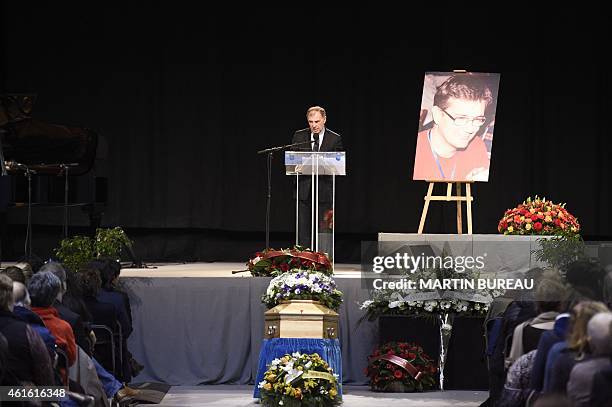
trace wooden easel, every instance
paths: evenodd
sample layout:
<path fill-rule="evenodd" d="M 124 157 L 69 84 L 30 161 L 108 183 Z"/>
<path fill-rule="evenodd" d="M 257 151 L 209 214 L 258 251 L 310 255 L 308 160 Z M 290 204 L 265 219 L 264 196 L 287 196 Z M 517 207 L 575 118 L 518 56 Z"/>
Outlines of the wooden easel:
<path fill-rule="evenodd" d="M 429 183 L 427 194 L 424 198 L 425 201 L 419 225 L 418 234 L 422 234 L 424 227 L 430 201 L 456 201 L 457 205 L 457 230 L 458 234 L 462 234 L 462 211 L 461 202 L 466 201 L 467 223 L 467 234 L 472 235 L 472 205 L 473 198 L 471 194 L 471 182 L 455 182 L 456 186 L 456 195 L 452 195 L 452 188 L 453 182 L 437 181 L 428 181 Z M 447 190 L 446 195 L 432 195 L 435 183 L 441 184 L 446 182 L 447 186 Z M 466 195 L 462 197 L 461 190 L 461 184 L 465 184 Z"/>

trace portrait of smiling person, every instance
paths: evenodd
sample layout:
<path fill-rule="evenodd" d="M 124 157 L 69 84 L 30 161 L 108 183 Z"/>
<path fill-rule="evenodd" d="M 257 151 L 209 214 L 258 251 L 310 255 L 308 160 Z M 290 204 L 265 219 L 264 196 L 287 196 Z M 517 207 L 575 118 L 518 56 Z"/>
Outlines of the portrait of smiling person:
<path fill-rule="evenodd" d="M 414 180 L 453 182 L 488 181 L 496 104 L 499 82 L 499 74 L 462 72 L 427 72 L 425 76 L 413 176 Z"/>

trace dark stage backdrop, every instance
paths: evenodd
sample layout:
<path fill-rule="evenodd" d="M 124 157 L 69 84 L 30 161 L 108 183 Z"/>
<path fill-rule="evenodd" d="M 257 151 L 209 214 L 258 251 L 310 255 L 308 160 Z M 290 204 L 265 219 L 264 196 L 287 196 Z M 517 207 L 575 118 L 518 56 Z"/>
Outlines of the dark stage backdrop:
<path fill-rule="evenodd" d="M 248 231 L 263 246 L 266 194 L 266 159 L 255 151 L 290 142 L 294 130 L 306 127 L 305 110 L 316 103 L 328 109 L 327 127 L 342 134 L 348 157 L 348 176 L 339 181 L 337 197 L 337 230 L 344 235 L 373 236 L 377 232 L 416 232 L 427 184 L 411 180 L 424 71 L 464 70 L 501 73 L 490 182 L 475 185 L 474 233 L 496 233 L 497 222 L 505 210 L 533 194 L 568 203 L 568 209 L 580 219 L 585 235 L 600 238 L 612 235 L 609 146 L 611 101 L 610 71 L 606 53 L 611 25 L 605 14 L 592 10 L 585 21 L 573 10 L 542 15 L 513 12 L 496 13 L 416 8 L 400 14 L 397 10 L 331 9 L 312 4 L 296 10 L 272 8 L 207 11 L 187 3 L 158 6 L 142 3 L 78 5 L 1 2 L 0 15 L 0 84 L 2 92 L 35 92 L 38 96 L 33 117 L 55 123 L 89 127 L 98 132 L 109 148 L 103 175 L 108 177 L 109 197 L 103 224 L 153 231 L 213 230 L 226 235 Z M 272 231 L 290 236 L 294 224 L 290 179 L 285 176 L 280 153 L 273 161 Z M 426 232 L 454 232 L 454 214 L 433 203 Z M 151 258 L 164 257 L 164 253 L 151 253 Z"/>

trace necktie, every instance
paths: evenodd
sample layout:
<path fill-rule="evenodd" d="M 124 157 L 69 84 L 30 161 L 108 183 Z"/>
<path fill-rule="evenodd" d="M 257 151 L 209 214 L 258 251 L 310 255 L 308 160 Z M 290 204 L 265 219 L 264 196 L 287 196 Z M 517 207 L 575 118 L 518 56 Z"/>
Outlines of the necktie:
<path fill-rule="evenodd" d="M 319 135 L 317 134 L 313 134 L 314 141 L 312 147 L 312 151 L 317 152 L 319 151 Z"/>

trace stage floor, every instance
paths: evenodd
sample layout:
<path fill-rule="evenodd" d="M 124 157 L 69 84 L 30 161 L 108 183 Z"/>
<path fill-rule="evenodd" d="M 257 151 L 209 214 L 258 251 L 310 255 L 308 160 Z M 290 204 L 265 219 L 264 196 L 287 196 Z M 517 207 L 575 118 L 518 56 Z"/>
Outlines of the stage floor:
<path fill-rule="evenodd" d="M 123 268 L 121 272 L 121 277 L 174 277 L 230 277 L 237 278 L 252 277 L 248 271 L 237 273 L 232 272 L 246 270 L 245 263 L 217 262 L 211 263 L 155 263 L 147 264 L 147 268 Z M 361 274 L 361 266 L 358 264 L 336 264 L 334 278 L 359 278 Z"/>
<path fill-rule="evenodd" d="M 371 392 L 367 386 L 348 386 L 343 386 L 344 396 L 342 405 L 346 407 L 398 406 L 427 407 L 477 407 L 488 397 L 488 392 L 482 391 L 439 391 L 419 393 L 379 393 Z M 252 398 L 253 386 L 231 385 L 206 385 L 202 386 L 173 386 L 158 406 L 188 406 L 192 407 L 207 406 L 240 407 L 261 405 Z M 138 404 L 138 406 L 152 406 L 149 404 Z"/>

